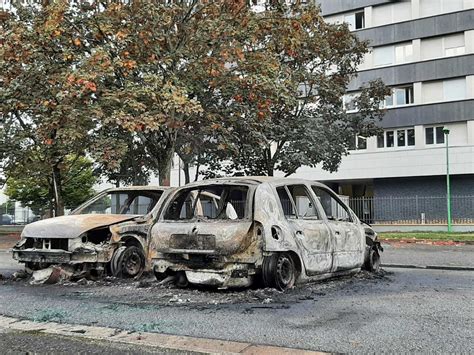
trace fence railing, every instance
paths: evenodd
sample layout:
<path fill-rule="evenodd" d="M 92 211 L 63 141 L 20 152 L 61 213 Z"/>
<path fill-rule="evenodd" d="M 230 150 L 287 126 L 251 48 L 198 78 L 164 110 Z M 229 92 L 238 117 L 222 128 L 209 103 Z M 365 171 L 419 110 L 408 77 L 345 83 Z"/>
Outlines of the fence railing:
<path fill-rule="evenodd" d="M 371 224 L 447 224 L 447 202 L 445 196 L 412 196 L 410 197 L 371 197 L 345 198 L 344 202 L 348 203 L 351 208 L 361 220 Z M 468 196 L 451 196 L 451 212 L 453 224 L 474 224 L 474 195 Z M 42 218 L 33 214 L 30 208 L 17 207 L 12 211 L 0 212 L 0 225 L 21 225 L 29 223 Z"/>
<path fill-rule="evenodd" d="M 412 196 L 410 197 L 370 197 L 350 198 L 349 203 L 350 207 L 362 221 L 373 224 L 447 224 L 447 201 L 446 196 Z M 470 196 L 451 196 L 451 218 L 453 224 L 474 224 L 474 195 Z"/>

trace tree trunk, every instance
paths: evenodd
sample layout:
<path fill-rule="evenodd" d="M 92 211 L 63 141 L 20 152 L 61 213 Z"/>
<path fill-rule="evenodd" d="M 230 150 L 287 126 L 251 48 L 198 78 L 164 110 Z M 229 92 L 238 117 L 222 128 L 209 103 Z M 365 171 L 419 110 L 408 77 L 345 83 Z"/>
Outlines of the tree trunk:
<path fill-rule="evenodd" d="M 269 147 L 265 149 L 265 157 L 267 169 L 267 176 L 274 176 L 274 163 L 272 157 L 271 148 Z"/>
<path fill-rule="evenodd" d="M 200 168 L 200 164 L 198 161 L 196 164 L 196 168 L 194 181 L 198 181 Z"/>
<path fill-rule="evenodd" d="M 190 170 L 189 162 L 185 161 L 183 161 L 183 167 L 182 167 L 184 174 L 185 180 L 185 184 L 188 184 L 190 181 L 190 173 L 189 168 Z"/>
<path fill-rule="evenodd" d="M 174 147 L 172 148 L 167 150 L 167 151 L 164 155 L 159 161 L 158 171 L 159 175 L 159 182 L 160 186 L 170 186 L 170 182 L 171 168 L 172 160 L 174 153 Z"/>
<path fill-rule="evenodd" d="M 61 173 L 59 168 L 57 164 L 56 163 L 53 167 L 52 172 L 52 180 L 54 208 L 54 216 L 60 216 L 64 215 L 64 203 L 62 194 Z"/>

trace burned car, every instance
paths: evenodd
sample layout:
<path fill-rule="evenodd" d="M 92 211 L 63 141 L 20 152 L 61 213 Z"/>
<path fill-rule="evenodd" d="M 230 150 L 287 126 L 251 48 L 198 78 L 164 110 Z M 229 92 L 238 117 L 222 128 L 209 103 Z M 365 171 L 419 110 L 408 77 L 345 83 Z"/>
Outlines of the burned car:
<path fill-rule="evenodd" d="M 282 290 L 293 287 L 296 283 L 351 273 L 359 271 L 362 267 L 374 271 L 379 268 L 381 247 L 376 234 L 369 226 L 361 222 L 354 213 L 334 192 L 324 185 L 313 181 L 297 179 L 260 177 L 240 177 L 208 180 L 190 184 L 175 190 L 167 200 L 151 230 L 149 252 L 155 274 L 160 280 L 172 274 L 179 286 L 184 286 L 188 283 L 221 287 L 246 287 L 259 282 L 266 287 L 273 287 Z"/>
<path fill-rule="evenodd" d="M 65 264 L 74 266 L 77 272 L 91 276 L 100 276 L 106 269 L 115 276 L 128 277 L 135 277 L 140 276 L 146 266 L 147 235 L 161 203 L 165 197 L 166 188 L 149 186 L 114 188 L 103 191 L 73 211 L 70 215 L 42 220 L 26 225 L 23 230 L 20 241 L 12 248 L 13 258 L 24 263 L 27 268 L 34 270 L 42 269 L 54 264 Z"/>

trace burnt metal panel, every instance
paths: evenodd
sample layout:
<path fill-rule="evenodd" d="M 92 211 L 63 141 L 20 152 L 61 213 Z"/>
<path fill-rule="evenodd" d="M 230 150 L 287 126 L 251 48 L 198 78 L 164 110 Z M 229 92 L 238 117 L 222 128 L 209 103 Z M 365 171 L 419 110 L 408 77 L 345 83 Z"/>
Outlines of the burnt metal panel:
<path fill-rule="evenodd" d="M 433 37 L 470 30 L 474 29 L 474 10 L 464 10 L 462 11 L 411 20 L 403 22 L 374 27 L 360 30 L 354 32 L 362 40 L 369 40 L 371 46 L 378 46 L 407 41 L 415 39 Z"/>
<path fill-rule="evenodd" d="M 410 106 L 402 108 L 392 109 L 388 110 L 381 121 L 380 126 L 384 128 L 390 128 L 405 127 L 409 126 L 435 124 L 441 122 L 454 122 L 474 120 L 474 100 L 466 100 L 460 101 L 448 102 L 424 105 Z"/>
<path fill-rule="evenodd" d="M 422 82 L 474 75 L 474 54 L 468 54 L 468 55 L 449 57 L 425 61 L 392 66 L 368 70 L 359 72 L 357 77 L 352 80 L 348 87 L 348 91 L 353 91 L 358 89 L 371 80 L 381 78 L 386 85 L 391 86 L 417 82 Z"/>

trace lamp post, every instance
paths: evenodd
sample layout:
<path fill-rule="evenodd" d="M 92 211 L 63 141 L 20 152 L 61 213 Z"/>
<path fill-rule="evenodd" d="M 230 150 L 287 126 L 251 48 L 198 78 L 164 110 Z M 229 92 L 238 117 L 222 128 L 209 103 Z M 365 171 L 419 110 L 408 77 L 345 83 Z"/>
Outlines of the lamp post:
<path fill-rule="evenodd" d="M 445 136 L 446 146 L 446 177 L 447 199 L 447 212 L 448 226 L 448 230 L 449 234 L 452 230 L 451 219 L 451 202 L 450 181 L 449 160 L 449 135 L 450 131 L 447 127 L 443 127 L 443 132 Z"/>

